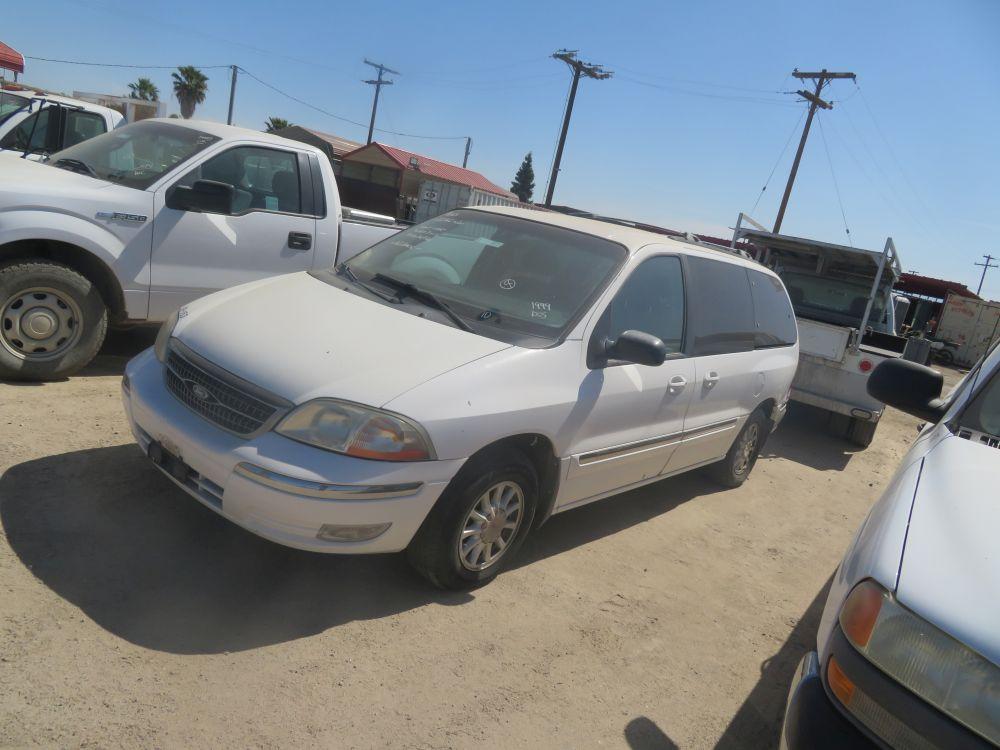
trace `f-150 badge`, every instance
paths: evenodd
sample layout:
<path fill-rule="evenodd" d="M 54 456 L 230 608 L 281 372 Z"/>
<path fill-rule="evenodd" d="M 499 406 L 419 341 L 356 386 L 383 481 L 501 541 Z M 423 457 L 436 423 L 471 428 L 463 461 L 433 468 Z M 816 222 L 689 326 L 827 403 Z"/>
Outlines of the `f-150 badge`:
<path fill-rule="evenodd" d="M 98 219 L 112 221 L 121 221 L 142 223 L 147 221 L 148 216 L 119 212 L 96 212 L 96 218 Z"/>

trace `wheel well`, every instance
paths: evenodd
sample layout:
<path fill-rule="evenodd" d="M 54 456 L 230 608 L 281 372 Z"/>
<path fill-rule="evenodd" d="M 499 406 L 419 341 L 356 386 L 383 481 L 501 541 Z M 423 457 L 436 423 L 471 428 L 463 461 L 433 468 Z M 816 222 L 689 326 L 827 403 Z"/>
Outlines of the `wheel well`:
<path fill-rule="evenodd" d="M 777 405 L 775 399 L 769 398 L 763 401 L 758 405 L 756 410 L 761 411 L 765 417 L 770 421 L 774 409 Z"/>
<path fill-rule="evenodd" d="M 485 446 L 468 458 L 467 465 L 471 464 L 474 459 L 499 448 L 511 448 L 523 454 L 533 466 L 539 479 L 539 505 L 536 509 L 534 526 L 538 526 L 550 517 L 559 483 L 559 462 L 552 443 L 546 436 L 535 433 L 526 433 L 506 437 Z"/>
<path fill-rule="evenodd" d="M 47 240 L 23 240 L 0 246 L 0 261 L 13 260 L 40 259 L 50 260 L 68 266 L 82 275 L 95 285 L 102 297 L 113 321 L 120 321 L 126 319 L 126 312 L 123 292 L 112 270 L 89 251 L 69 243 Z"/>

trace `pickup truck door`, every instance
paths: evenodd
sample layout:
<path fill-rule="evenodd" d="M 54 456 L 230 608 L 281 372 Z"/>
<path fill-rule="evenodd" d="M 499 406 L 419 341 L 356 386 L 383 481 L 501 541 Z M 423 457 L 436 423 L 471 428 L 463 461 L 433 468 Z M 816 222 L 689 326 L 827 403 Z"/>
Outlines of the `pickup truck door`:
<path fill-rule="evenodd" d="M 582 364 L 583 376 L 577 408 L 586 412 L 572 439 L 567 474 L 560 491 L 557 507 L 561 509 L 659 476 L 680 442 L 695 376 L 695 362 L 681 352 L 684 323 L 684 291 L 680 260 L 676 256 L 655 255 L 640 263 L 619 289 L 589 335 L 591 355 L 602 341 L 615 338 L 624 330 L 640 330 L 663 339 L 671 353 L 661 366 L 614 363 L 591 369 L 596 363 Z"/>
<path fill-rule="evenodd" d="M 274 275 L 311 269 L 315 250 L 316 223 L 310 162 L 303 152 L 262 145 L 234 145 L 214 154 L 156 193 L 150 279 L 150 320 L 162 320 L 183 304 L 214 291 Z M 199 179 L 231 184 L 235 193 L 228 213 L 213 213 L 167 207 L 172 190 L 179 186 L 191 187 Z"/>

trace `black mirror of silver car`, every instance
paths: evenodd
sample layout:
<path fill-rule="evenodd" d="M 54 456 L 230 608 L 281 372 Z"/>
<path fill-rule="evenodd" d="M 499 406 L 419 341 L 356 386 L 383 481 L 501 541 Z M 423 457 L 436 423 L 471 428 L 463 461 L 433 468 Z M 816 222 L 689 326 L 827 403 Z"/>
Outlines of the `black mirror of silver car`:
<path fill-rule="evenodd" d="M 185 211 L 195 211 L 207 213 L 226 214 L 231 214 L 235 191 L 234 187 L 227 183 L 211 180 L 197 180 L 190 186 L 179 185 L 173 188 L 168 195 L 166 202 L 168 208 Z"/>
<path fill-rule="evenodd" d="M 926 366 L 902 359 L 888 359 L 879 364 L 869 377 L 867 384 L 868 393 L 874 398 L 909 414 L 933 423 L 940 421 L 946 410 L 945 402 L 941 398 L 944 382 L 942 374 Z"/>
<path fill-rule="evenodd" d="M 605 355 L 608 360 L 614 360 L 650 366 L 660 366 L 668 356 L 668 349 L 664 342 L 656 336 L 637 330 L 626 330 L 619 335 L 617 339 L 607 341 L 605 345 Z"/>

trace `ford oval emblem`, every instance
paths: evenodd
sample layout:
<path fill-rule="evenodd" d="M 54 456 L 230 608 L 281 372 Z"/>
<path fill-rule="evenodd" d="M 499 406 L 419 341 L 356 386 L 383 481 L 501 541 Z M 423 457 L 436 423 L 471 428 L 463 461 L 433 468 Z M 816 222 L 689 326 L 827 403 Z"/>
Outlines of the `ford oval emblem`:
<path fill-rule="evenodd" d="M 200 401 L 207 401 L 211 399 L 212 395 L 208 389 L 199 384 L 194 384 L 192 387 L 192 395 Z"/>

